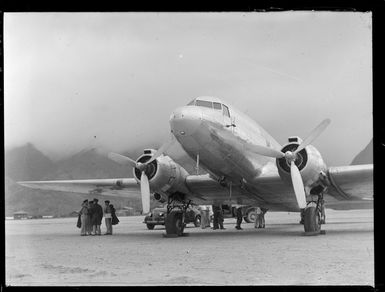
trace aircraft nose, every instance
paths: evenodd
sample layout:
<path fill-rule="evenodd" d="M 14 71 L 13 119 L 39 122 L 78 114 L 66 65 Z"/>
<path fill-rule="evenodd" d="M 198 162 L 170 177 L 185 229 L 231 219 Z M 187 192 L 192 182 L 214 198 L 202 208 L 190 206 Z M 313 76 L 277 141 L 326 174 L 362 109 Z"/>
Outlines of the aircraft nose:
<path fill-rule="evenodd" d="M 195 133 L 200 126 L 202 122 L 202 111 L 198 107 L 192 106 L 185 106 L 175 110 L 171 115 L 170 120 L 170 125 L 172 133 L 176 136 L 189 136 Z"/>

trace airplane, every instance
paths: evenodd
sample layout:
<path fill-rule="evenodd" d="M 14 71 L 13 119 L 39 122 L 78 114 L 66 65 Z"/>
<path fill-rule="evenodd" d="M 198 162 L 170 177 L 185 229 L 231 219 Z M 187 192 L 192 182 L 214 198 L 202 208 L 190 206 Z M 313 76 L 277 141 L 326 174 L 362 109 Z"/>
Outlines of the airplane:
<path fill-rule="evenodd" d="M 373 164 L 335 167 L 327 167 L 319 151 L 311 144 L 326 128 L 331 123 L 330 119 L 323 120 L 304 140 L 296 136 L 289 137 L 286 145 L 280 145 L 271 135 L 252 119 L 228 103 L 218 98 L 209 96 L 201 96 L 194 99 L 186 105 L 175 109 L 170 116 L 170 139 L 157 150 L 147 149 L 135 160 L 117 153 L 108 153 L 109 158 L 133 169 L 134 178 L 40 181 L 22 181 L 17 183 L 26 187 L 81 193 L 129 197 L 137 196 L 139 189 L 142 199 L 143 214 L 150 212 L 150 204 L 151 194 L 156 201 L 167 202 L 166 235 L 177 237 L 183 235 L 184 227 L 184 214 L 190 204 L 203 205 L 234 203 L 256 206 L 272 211 L 300 212 L 305 234 L 321 234 L 321 224 L 325 223 L 325 207 L 338 210 L 373 208 Z M 186 152 L 196 163 L 197 174 L 189 173 L 169 156 L 165 154 L 174 143 L 179 143 Z M 203 169 L 206 174 L 198 174 L 199 169 Z"/>

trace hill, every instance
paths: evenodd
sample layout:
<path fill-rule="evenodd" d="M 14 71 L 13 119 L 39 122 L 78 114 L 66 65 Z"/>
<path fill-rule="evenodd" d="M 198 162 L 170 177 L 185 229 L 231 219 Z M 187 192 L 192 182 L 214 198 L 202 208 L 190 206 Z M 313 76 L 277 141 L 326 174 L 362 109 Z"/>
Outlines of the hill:
<path fill-rule="evenodd" d="M 371 139 L 371 140 L 367 146 L 355 156 L 356 157 L 352 160 L 351 165 L 368 164 L 373 163 L 373 139 Z"/>
<path fill-rule="evenodd" d="M 29 215 L 35 216 L 52 215 L 57 217 L 68 216 L 71 212 L 79 210 L 81 202 L 85 199 L 94 199 L 90 195 L 67 192 L 47 191 L 27 188 L 19 185 L 15 182 L 22 180 L 39 180 L 100 178 L 133 177 L 132 169 L 118 164 L 112 161 L 95 149 L 86 149 L 68 158 L 55 162 L 53 162 L 33 145 L 29 143 L 23 146 L 5 152 L 5 216 L 11 216 L 16 211 L 22 210 L 26 211 Z M 138 193 L 138 199 L 129 201 L 125 198 L 117 197 L 109 198 L 117 209 L 127 206 L 133 207 L 136 212 L 141 211 L 141 200 Z M 103 201 L 106 197 L 98 196 L 99 201 Z M 140 154 L 138 154 L 131 157 L 136 157 Z M 157 204 L 157 202 L 152 202 L 152 204 Z"/>

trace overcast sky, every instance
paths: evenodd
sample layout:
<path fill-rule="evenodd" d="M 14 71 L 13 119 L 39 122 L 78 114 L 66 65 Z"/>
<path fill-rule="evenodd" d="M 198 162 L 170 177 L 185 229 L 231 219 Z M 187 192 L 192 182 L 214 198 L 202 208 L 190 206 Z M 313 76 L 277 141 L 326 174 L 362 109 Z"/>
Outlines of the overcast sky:
<path fill-rule="evenodd" d="M 355 155 L 366 146 L 372 137 L 372 13 L 330 12 L 272 12 L 268 13 L 8 13 L 4 14 L 5 112 L 5 147 L 9 148 L 30 142 L 53 158 L 60 158 L 88 147 L 95 146 L 117 152 L 137 147 L 147 148 L 166 141 L 169 131 L 168 119 L 173 109 L 189 102 L 192 98 L 202 95 L 211 95 L 224 99 L 248 114 L 267 130 L 279 143 L 284 144 L 288 136 L 298 135 L 304 138 L 323 118 L 331 118 L 332 122 L 325 132 L 313 143 L 321 152 L 326 162 L 332 165 L 348 165 Z"/>

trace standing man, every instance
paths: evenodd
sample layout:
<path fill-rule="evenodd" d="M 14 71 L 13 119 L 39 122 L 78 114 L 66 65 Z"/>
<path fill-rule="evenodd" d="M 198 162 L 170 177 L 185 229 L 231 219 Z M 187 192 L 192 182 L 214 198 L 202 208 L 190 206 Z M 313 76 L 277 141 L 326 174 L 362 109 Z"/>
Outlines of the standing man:
<path fill-rule="evenodd" d="M 241 227 L 242 219 L 243 221 L 242 210 L 242 206 L 239 205 L 236 210 L 237 219 L 235 228 L 238 230 L 244 230 Z"/>
<path fill-rule="evenodd" d="M 224 219 L 223 213 L 222 204 L 219 205 L 218 216 L 218 221 L 220 229 L 226 230 L 225 229 L 223 225 Z"/>
<path fill-rule="evenodd" d="M 82 207 L 79 213 L 80 213 L 81 217 L 81 236 L 86 236 L 87 234 L 87 227 L 88 207 L 88 199 L 84 200 L 81 206 L 83 206 Z"/>
<path fill-rule="evenodd" d="M 262 212 L 260 208 L 261 207 L 256 207 L 255 216 L 255 226 L 253 227 L 258 228 L 262 228 L 262 224 L 261 219 Z"/>
<path fill-rule="evenodd" d="M 218 213 L 219 207 L 219 206 L 214 204 L 212 205 L 213 213 L 213 230 L 215 230 L 219 228 L 219 222 L 218 217 L 219 211 Z"/>
<path fill-rule="evenodd" d="M 98 204 L 98 199 L 94 198 L 94 217 L 93 233 L 99 235 L 101 235 L 101 229 L 100 227 L 103 216 L 103 211 L 102 207 Z"/>
<path fill-rule="evenodd" d="M 106 231 L 105 235 L 112 235 L 112 217 L 111 212 L 110 201 L 108 200 L 105 201 L 104 214 L 106 227 L 107 231 Z"/>

